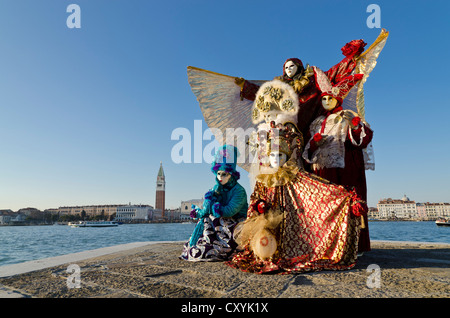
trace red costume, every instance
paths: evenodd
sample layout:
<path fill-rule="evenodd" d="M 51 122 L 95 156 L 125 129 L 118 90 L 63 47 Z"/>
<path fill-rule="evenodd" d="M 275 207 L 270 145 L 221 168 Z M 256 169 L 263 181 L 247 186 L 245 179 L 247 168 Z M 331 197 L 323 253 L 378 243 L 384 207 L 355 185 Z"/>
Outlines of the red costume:
<path fill-rule="evenodd" d="M 312 122 L 308 133 L 309 141 L 305 146 L 303 157 L 311 166 L 312 170 L 315 174 L 336 184 L 341 185 L 349 189 L 354 189 L 360 200 L 367 201 L 367 190 L 365 172 L 365 163 L 363 149 L 367 148 L 373 137 L 373 131 L 352 112 L 348 113 L 354 116 L 350 122 L 344 118 L 345 112 L 341 106 L 343 99 L 352 87 L 362 78 L 361 74 L 349 76 L 336 85 L 331 85 L 320 70 L 316 69 L 316 81 L 320 84 L 326 81 L 327 89 L 320 96 L 331 96 L 336 99 L 337 105 L 326 113 L 320 116 Z M 360 231 L 359 252 L 370 251 L 370 243 L 367 219 L 367 214 L 362 213 L 365 226 Z M 365 212 L 368 208 L 365 204 Z"/>

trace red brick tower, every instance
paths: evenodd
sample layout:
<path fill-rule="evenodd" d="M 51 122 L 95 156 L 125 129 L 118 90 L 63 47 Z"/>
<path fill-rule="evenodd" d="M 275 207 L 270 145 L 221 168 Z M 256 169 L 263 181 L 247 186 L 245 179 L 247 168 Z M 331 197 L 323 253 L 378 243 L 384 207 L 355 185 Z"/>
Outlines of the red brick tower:
<path fill-rule="evenodd" d="M 164 214 L 165 210 L 165 178 L 163 169 L 161 161 L 157 178 L 156 187 L 156 196 L 155 209 L 160 209 L 162 213 L 162 218 L 166 217 L 165 216 Z"/>

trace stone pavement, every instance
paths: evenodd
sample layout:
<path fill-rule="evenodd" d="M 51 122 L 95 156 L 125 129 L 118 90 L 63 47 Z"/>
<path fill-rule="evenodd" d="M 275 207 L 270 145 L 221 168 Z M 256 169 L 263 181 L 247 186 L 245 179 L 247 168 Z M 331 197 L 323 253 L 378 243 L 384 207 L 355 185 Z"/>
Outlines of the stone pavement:
<path fill-rule="evenodd" d="M 311 272 L 293 275 L 258 275 L 244 272 L 231 268 L 220 262 L 189 262 L 178 259 L 182 249 L 182 242 L 154 243 L 131 245 L 126 249 L 112 250 L 105 254 L 84 259 L 78 255 L 70 262 L 70 255 L 66 256 L 67 263 L 0 278 L 0 297 L 5 298 L 176 298 L 200 299 L 211 298 L 318 298 L 450 298 L 450 244 L 402 242 L 372 241 L 372 250 L 360 258 L 355 268 L 347 271 L 331 271 Z M 80 273 L 66 271 L 71 263 L 80 269 Z"/>

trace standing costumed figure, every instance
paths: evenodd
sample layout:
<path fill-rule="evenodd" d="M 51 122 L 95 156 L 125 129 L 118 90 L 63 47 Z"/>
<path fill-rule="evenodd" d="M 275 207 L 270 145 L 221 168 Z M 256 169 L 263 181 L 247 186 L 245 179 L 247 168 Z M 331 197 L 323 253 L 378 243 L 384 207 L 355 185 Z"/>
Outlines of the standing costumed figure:
<path fill-rule="evenodd" d="M 342 78 L 337 84 L 330 81 L 329 76 L 318 68 L 314 68 L 316 84 L 321 93 L 321 105 L 325 113 L 312 122 L 306 137 L 307 141 L 303 155 L 306 162 L 311 164 L 311 170 L 316 174 L 336 184 L 342 185 L 349 189 L 354 189 L 362 201 L 360 206 L 362 221 L 358 249 L 360 253 L 371 250 L 367 216 L 365 212 L 367 208 L 367 190 L 365 170 L 375 170 L 373 147 L 371 142 L 373 133 L 365 120 L 364 84 L 377 64 L 377 60 L 386 43 L 389 33 L 383 28 L 380 34 L 374 43 L 363 53 L 359 57 L 352 76 Z M 355 50 L 356 48 L 349 46 L 348 50 Z"/>
<path fill-rule="evenodd" d="M 349 190 L 354 188 L 360 199 L 363 206 L 367 200 L 367 191 L 365 171 L 365 161 L 363 152 L 369 145 L 373 136 L 373 132 L 366 123 L 362 121 L 358 114 L 351 110 L 344 110 L 342 106 L 343 100 L 354 86 L 363 78 L 363 74 L 350 75 L 342 80 L 336 85 L 332 85 L 327 76 L 319 68 L 313 68 L 316 75 L 316 82 L 322 92 L 321 96 L 322 106 L 326 113 L 313 121 L 310 127 L 309 137 L 302 157 L 311 165 L 313 173 L 336 184 L 345 186 Z M 367 218 L 367 213 L 362 213 L 363 221 L 359 246 L 359 252 L 370 251 L 370 243 Z"/>
<path fill-rule="evenodd" d="M 254 108 L 263 108 L 264 112 L 274 111 L 281 107 L 276 118 L 269 126 L 259 125 L 257 140 L 252 143 L 258 153 L 259 163 L 253 163 L 262 166 L 256 178 L 256 183 L 250 198 L 250 203 L 245 222 L 239 224 L 235 230 L 235 239 L 242 250 L 234 255 L 226 264 L 234 268 L 253 273 L 291 273 L 324 269 L 342 270 L 352 268 L 356 263 L 360 217 L 353 215 L 359 208 L 356 193 L 322 179 L 299 168 L 296 159 L 303 152 L 302 137 L 295 123 L 289 120 L 296 112 L 289 100 L 291 87 L 285 87 L 275 80 L 267 83 L 258 91 Z M 283 117 L 283 109 L 289 116 Z M 261 121 L 266 116 L 260 116 Z"/>
<path fill-rule="evenodd" d="M 245 189 L 237 182 L 240 177 L 240 175 L 236 168 L 237 157 L 238 153 L 235 147 L 224 145 L 216 153 L 211 169 L 215 176 L 216 185 L 206 193 L 202 208 L 192 205 L 191 217 L 199 221 L 198 222 L 189 240 L 185 244 L 180 258 L 189 261 L 222 261 L 227 260 L 237 247 L 233 237 L 233 231 L 237 223 L 245 219 L 248 207 L 247 196 Z"/>

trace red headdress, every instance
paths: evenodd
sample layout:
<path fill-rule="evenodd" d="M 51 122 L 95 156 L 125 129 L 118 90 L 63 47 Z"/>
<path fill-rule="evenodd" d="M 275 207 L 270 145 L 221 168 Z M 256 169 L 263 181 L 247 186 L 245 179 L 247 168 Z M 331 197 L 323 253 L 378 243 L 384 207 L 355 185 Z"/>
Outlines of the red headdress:
<path fill-rule="evenodd" d="M 328 95 L 333 97 L 337 99 L 340 105 L 343 101 L 343 100 L 354 86 L 363 78 L 364 74 L 358 74 L 350 75 L 346 77 L 336 84 L 334 86 L 329 79 L 323 71 L 316 67 L 314 67 L 314 71 L 316 80 L 316 84 L 319 90 L 322 92 L 321 97 Z"/>

